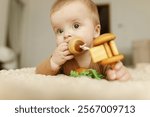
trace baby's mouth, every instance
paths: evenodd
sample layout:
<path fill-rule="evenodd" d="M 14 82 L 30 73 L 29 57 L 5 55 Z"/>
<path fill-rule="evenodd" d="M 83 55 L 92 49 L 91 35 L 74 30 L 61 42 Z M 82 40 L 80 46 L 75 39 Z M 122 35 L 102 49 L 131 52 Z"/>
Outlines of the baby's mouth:
<path fill-rule="evenodd" d="M 78 55 L 76 54 L 80 54 L 85 51 L 89 50 L 89 48 L 85 42 L 84 42 L 82 38 L 78 37 L 71 39 L 68 44 L 69 51 L 73 54 Z"/>

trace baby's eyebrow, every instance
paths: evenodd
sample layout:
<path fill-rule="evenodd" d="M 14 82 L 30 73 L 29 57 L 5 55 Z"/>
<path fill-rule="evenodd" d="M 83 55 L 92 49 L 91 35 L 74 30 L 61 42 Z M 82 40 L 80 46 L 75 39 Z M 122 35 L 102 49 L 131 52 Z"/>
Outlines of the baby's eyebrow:
<path fill-rule="evenodd" d="M 54 23 L 53 21 L 52 26 L 53 30 L 54 29 L 59 27 L 59 24 L 58 23 Z"/>
<path fill-rule="evenodd" d="M 58 26 L 52 26 L 54 30 L 58 29 L 60 27 Z"/>
<path fill-rule="evenodd" d="M 71 21 L 73 22 L 80 21 L 77 17 L 76 19 L 72 19 Z"/>

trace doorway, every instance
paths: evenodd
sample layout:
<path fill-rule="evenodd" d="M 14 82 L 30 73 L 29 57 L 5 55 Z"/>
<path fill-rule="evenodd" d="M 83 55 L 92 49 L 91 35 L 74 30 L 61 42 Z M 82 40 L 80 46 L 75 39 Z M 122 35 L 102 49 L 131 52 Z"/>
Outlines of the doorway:
<path fill-rule="evenodd" d="M 108 33 L 110 32 L 110 8 L 109 4 L 105 4 L 103 5 L 97 5 L 98 10 L 101 24 L 101 34 Z"/>

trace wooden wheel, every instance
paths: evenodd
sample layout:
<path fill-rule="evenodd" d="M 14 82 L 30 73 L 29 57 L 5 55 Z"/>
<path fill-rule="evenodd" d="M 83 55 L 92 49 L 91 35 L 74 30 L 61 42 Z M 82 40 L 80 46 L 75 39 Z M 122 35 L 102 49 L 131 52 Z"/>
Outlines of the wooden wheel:
<path fill-rule="evenodd" d="M 76 37 L 78 38 L 74 38 L 69 41 L 68 46 L 69 50 L 71 53 L 77 55 L 75 54 L 79 54 L 83 52 L 83 50 L 84 49 L 80 48 L 80 46 L 85 44 L 83 40 L 83 39 Z"/>
<path fill-rule="evenodd" d="M 120 55 L 117 55 L 110 58 L 105 59 L 100 62 L 100 64 L 105 65 L 111 64 L 115 63 L 124 59 L 124 57 L 121 53 Z"/>
<path fill-rule="evenodd" d="M 108 42 L 115 39 L 116 37 L 114 34 L 110 33 L 105 33 L 107 34 L 103 34 L 95 39 L 94 38 L 93 45 L 96 46 L 102 44 L 106 42 Z"/>

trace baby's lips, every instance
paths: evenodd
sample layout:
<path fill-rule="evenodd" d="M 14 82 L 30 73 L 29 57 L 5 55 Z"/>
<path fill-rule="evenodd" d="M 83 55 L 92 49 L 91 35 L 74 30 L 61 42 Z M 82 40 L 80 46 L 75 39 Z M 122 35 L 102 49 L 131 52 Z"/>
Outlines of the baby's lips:
<path fill-rule="evenodd" d="M 70 38 L 64 40 L 66 41 L 64 42 L 68 43 L 70 43 L 68 42 L 72 39 Z"/>

